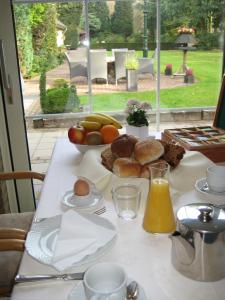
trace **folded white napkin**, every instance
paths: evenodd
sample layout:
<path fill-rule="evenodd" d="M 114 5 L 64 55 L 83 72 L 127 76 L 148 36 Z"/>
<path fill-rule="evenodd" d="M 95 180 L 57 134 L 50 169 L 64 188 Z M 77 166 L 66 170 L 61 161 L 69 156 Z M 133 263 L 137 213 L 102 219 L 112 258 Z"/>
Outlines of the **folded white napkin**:
<path fill-rule="evenodd" d="M 116 233 L 115 231 L 106 228 L 98 225 L 92 222 L 76 212 L 71 209 L 62 215 L 61 227 L 57 238 L 53 256 L 52 259 L 52 264 L 57 270 L 61 271 L 73 265 L 72 264 L 80 262 L 85 256 L 95 253 L 98 249 L 102 247 L 112 240 Z"/>

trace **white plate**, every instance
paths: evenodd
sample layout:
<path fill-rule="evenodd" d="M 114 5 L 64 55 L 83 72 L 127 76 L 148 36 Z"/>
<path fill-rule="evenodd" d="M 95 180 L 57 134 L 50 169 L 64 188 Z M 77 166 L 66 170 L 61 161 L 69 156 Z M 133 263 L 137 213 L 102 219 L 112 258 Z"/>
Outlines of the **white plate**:
<path fill-rule="evenodd" d="M 31 229 L 28 233 L 25 246 L 28 253 L 33 257 L 39 261 L 45 264 L 51 265 L 52 257 L 60 227 L 62 215 L 58 215 L 51 218 L 45 219 L 37 223 L 33 223 Z M 116 239 L 116 235 L 109 243 L 104 246 L 100 248 L 94 253 L 87 256 L 77 263 L 70 266 L 77 266 L 92 262 L 101 256 L 105 254 L 106 251 L 112 247 Z M 86 218 L 97 225 L 113 230 L 116 230 L 113 224 L 106 219 L 94 214 L 85 214 L 82 216 Z"/>
<path fill-rule="evenodd" d="M 68 300 L 86 300 L 85 293 L 84 289 L 83 282 L 81 282 L 73 288 L 68 297 Z M 147 300 L 145 293 L 143 288 L 139 285 L 139 294 L 137 298 L 137 300 Z M 128 284 L 133 280 L 128 279 Z"/>
<path fill-rule="evenodd" d="M 196 181 L 195 186 L 196 190 L 200 192 L 205 194 L 209 194 L 221 196 L 225 196 L 225 192 L 221 192 L 221 193 L 210 190 L 210 188 L 209 188 L 207 183 L 206 178 L 201 178 Z"/>

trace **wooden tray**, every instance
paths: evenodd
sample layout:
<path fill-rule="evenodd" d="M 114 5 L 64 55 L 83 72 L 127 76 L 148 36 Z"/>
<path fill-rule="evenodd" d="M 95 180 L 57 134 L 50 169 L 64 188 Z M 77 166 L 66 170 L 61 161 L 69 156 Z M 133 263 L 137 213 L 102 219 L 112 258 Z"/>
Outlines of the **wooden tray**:
<path fill-rule="evenodd" d="M 162 135 L 162 139 L 166 141 L 170 141 L 177 142 L 181 145 L 186 149 L 192 151 L 199 151 L 215 162 L 225 162 L 225 76 L 224 74 L 223 79 L 216 112 L 213 124 L 213 126 L 191 127 L 187 128 L 173 129 L 166 129 Z"/>

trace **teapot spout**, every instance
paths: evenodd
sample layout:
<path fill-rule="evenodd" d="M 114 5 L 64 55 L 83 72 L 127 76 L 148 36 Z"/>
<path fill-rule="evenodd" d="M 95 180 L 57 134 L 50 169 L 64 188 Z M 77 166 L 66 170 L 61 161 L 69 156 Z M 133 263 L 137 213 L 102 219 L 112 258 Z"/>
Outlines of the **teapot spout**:
<path fill-rule="evenodd" d="M 195 250 L 192 244 L 182 236 L 180 232 L 176 231 L 169 236 L 171 238 L 172 242 L 172 254 L 175 260 L 180 261 L 182 264 L 189 265 L 193 262 L 195 255 Z"/>

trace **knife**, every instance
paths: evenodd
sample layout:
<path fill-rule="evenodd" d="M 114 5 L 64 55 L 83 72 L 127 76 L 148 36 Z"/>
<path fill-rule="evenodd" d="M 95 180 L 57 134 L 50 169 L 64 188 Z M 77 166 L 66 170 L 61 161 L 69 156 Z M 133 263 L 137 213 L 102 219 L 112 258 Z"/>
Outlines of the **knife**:
<path fill-rule="evenodd" d="M 83 280 L 84 274 L 84 272 L 79 272 L 81 273 L 62 274 L 58 274 L 40 275 L 22 275 L 18 274 L 15 278 L 15 283 L 33 282 L 37 281 L 48 280 L 56 279 L 57 280 L 61 279 L 62 280 Z"/>

